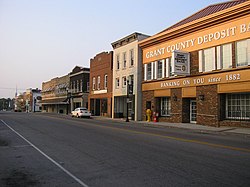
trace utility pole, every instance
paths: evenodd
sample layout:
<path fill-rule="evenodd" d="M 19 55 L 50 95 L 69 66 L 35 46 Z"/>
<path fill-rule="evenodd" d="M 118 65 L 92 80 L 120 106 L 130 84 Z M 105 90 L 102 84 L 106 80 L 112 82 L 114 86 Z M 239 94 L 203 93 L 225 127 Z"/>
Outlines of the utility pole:
<path fill-rule="evenodd" d="M 126 99 L 127 103 L 127 109 L 126 122 L 129 122 L 128 113 L 129 115 L 129 80 L 127 80 L 127 101 Z"/>

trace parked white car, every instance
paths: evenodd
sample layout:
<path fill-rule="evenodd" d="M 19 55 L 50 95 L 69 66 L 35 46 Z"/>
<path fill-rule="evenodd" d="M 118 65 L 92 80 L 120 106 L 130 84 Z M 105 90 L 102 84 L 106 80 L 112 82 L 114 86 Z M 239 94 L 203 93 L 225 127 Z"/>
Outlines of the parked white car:
<path fill-rule="evenodd" d="M 91 113 L 89 112 L 87 108 L 82 107 L 78 107 L 80 108 L 76 108 L 73 112 L 72 110 L 71 115 L 73 117 L 78 117 L 78 118 L 82 117 L 86 117 L 90 118 L 91 117 Z"/>

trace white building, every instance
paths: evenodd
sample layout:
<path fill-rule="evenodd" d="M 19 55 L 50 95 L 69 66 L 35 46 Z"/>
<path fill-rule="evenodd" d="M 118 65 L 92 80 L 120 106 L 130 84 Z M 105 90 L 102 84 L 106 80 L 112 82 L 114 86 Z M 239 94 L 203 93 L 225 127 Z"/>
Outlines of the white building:
<path fill-rule="evenodd" d="M 134 33 L 132 34 L 112 43 L 112 46 L 114 50 L 113 61 L 113 93 L 112 102 L 112 118 L 123 118 L 127 117 L 127 101 L 128 103 L 128 117 L 136 121 L 140 121 L 142 118 L 141 113 L 142 115 L 142 94 L 141 90 L 142 72 L 142 52 L 138 45 L 138 42 L 150 36 L 139 33 Z M 127 99 L 127 89 L 128 89 L 127 85 L 128 83 L 133 85 L 133 93 Z"/>

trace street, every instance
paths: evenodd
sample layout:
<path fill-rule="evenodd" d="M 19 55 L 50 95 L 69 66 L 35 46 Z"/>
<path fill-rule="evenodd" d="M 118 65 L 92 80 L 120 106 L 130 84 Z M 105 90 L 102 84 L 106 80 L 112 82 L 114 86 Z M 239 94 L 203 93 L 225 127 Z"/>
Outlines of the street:
<path fill-rule="evenodd" d="M 0 186 L 87 186 L 91 187 L 102 186 L 132 186 L 136 187 L 141 186 L 232 186 L 250 186 L 250 136 L 219 133 L 204 133 L 188 130 L 148 125 L 144 123 L 127 123 L 122 121 L 93 119 L 79 119 L 64 115 L 48 114 L 0 112 Z"/>

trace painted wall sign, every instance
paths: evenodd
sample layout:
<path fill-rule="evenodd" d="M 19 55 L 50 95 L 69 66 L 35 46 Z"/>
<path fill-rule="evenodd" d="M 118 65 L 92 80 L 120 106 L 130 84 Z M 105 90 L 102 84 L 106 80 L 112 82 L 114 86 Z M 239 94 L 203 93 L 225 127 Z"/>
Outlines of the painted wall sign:
<path fill-rule="evenodd" d="M 142 89 L 143 91 L 152 90 L 159 90 L 163 89 L 174 88 L 189 87 L 206 85 L 219 84 L 231 83 L 235 82 L 250 81 L 250 68 L 245 70 L 234 71 L 221 73 L 220 74 L 206 75 L 194 77 L 186 78 L 182 78 L 171 80 L 161 81 L 149 83 L 146 82 L 142 84 Z"/>
<path fill-rule="evenodd" d="M 175 39 L 164 42 L 160 44 L 143 49 L 143 63 L 151 62 L 157 60 L 165 58 L 170 57 L 172 52 L 176 50 L 181 50 L 189 52 L 192 51 L 206 48 L 230 42 L 239 40 L 250 37 L 250 14 L 240 19 L 232 20 L 229 22 L 211 27 L 205 30 L 198 31 Z"/>

